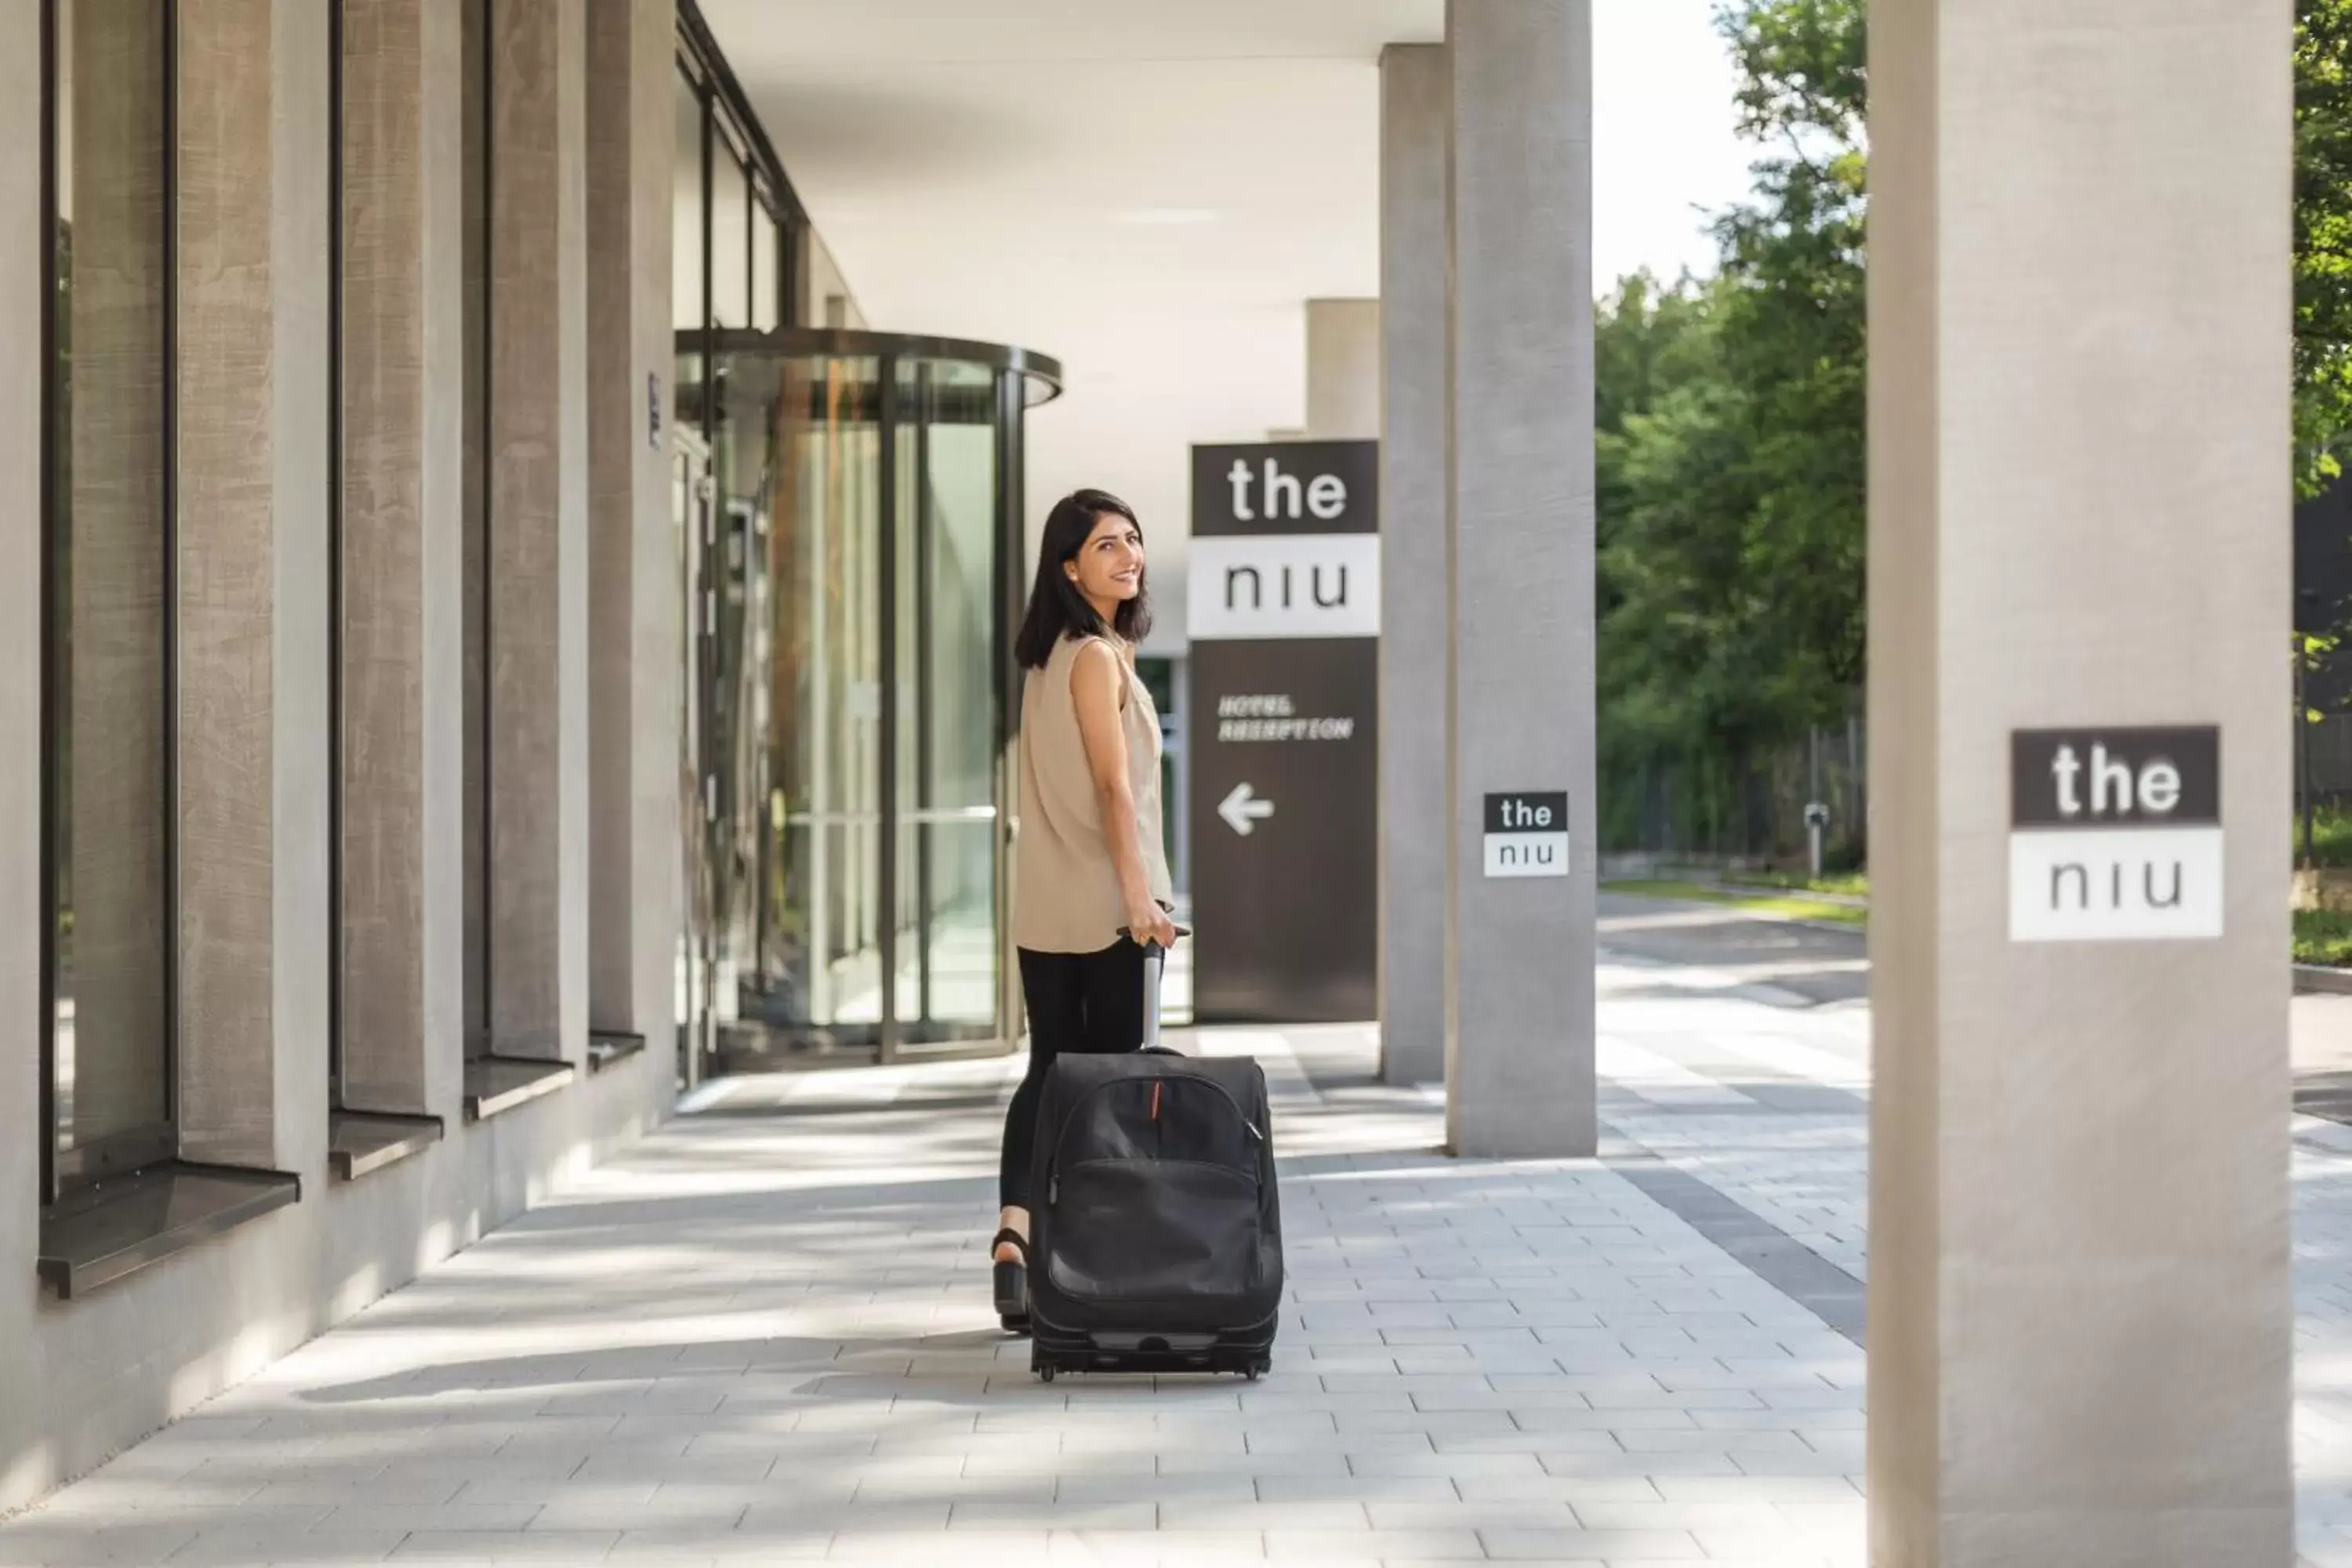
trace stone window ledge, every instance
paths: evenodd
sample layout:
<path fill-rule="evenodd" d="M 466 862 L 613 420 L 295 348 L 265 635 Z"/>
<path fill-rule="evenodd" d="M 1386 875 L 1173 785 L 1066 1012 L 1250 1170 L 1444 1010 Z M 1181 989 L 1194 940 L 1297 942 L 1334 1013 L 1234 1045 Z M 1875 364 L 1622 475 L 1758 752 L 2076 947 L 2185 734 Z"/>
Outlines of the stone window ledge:
<path fill-rule="evenodd" d="M 444 1138 L 443 1120 L 432 1116 L 338 1110 L 331 1118 L 330 1170 L 337 1181 L 348 1183 L 421 1153 Z"/>
<path fill-rule="evenodd" d="M 571 1083 L 576 1075 L 572 1064 L 555 1059 L 491 1055 L 470 1058 L 465 1064 L 463 1089 L 465 1117 L 469 1123 L 485 1121 L 557 1090 Z"/>
<path fill-rule="evenodd" d="M 173 1161 L 73 1192 L 40 1213 L 37 1271 L 41 1279 L 66 1300 L 80 1298 L 300 1199 L 300 1180 L 295 1173 Z"/>
<path fill-rule="evenodd" d="M 591 1034 L 588 1050 L 588 1061 L 592 1072 L 600 1072 L 623 1060 L 642 1054 L 647 1043 L 644 1035 L 604 1031 Z"/>

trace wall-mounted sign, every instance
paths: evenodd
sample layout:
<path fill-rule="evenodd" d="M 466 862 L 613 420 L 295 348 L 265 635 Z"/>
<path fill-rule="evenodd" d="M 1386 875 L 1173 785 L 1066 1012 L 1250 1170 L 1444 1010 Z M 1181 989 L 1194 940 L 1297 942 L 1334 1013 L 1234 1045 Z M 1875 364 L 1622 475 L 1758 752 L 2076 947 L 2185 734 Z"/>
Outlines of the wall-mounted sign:
<path fill-rule="evenodd" d="M 1512 792 L 1485 795 L 1484 842 L 1484 875 L 1488 878 L 1564 878 L 1570 874 L 1568 798 L 1565 792 Z"/>
<path fill-rule="evenodd" d="M 1191 821 L 1195 1015 L 1203 1021 L 1304 1022 L 1367 1020 L 1377 1014 L 1377 641 L 1380 597 L 1376 442 L 1350 441 L 1194 447 L 1189 569 Z"/>
<path fill-rule="evenodd" d="M 2011 939 L 2020 942 L 2219 938 L 2223 931 L 2223 843 L 2220 812 L 2219 729 L 2209 727 L 2018 731 L 2011 735 Z"/>

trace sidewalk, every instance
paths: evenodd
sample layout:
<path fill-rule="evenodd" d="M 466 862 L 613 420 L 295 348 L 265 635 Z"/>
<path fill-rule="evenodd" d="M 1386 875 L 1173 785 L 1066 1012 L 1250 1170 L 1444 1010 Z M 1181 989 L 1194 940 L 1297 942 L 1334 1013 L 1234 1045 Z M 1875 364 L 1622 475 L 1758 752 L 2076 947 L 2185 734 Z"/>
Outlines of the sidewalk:
<path fill-rule="evenodd" d="M 1738 1563 L 1859 1568 L 1866 1016 L 1856 1004 L 1775 1005 L 1724 990 L 1727 973 L 1629 959 L 1603 969 L 1604 1160 L 1482 1164 L 1442 1158 L 1435 1098 L 1375 1085 L 1369 1030 L 1207 1031 L 1198 1045 L 1262 1056 L 1275 1089 L 1294 1300 L 1268 1380 L 1034 1380 L 988 1310 L 985 1248 L 999 1118 L 1015 1063 L 824 1073 L 748 1082 L 710 1113 L 674 1124 L 559 1198 L 0 1531 L 0 1563 L 137 1563 L 982 1562 Z M 2352 1563 L 2352 1134 L 2311 1122 L 2296 1156 L 2304 1545 L 2313 1568 Z"/>

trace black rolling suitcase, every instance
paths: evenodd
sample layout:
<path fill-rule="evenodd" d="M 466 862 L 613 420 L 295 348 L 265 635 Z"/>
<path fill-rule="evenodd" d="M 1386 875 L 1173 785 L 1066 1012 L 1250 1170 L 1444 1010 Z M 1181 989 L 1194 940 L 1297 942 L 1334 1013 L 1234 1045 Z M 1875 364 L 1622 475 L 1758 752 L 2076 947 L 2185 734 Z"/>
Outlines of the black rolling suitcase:
<path fill-rule="evenodd" d="M 1158 1047 L 1159 986 L 1162 956 L 1155 945 L 1145 953 L 1145 1047 L 1134 1054 L 1060 1056 L 1043 1087 L 1033 1189 L 1041 1200 L 1033 1215 L 1030 1279 L 1032 1369 L 1047 1382 L 1062 1372 L 1232 1372 L 1255 1379 L 1268 1368 L 1285 1289 L 1268 1097 L 1263 1069 L 1248 1058 L 1192 1058 Z"/>

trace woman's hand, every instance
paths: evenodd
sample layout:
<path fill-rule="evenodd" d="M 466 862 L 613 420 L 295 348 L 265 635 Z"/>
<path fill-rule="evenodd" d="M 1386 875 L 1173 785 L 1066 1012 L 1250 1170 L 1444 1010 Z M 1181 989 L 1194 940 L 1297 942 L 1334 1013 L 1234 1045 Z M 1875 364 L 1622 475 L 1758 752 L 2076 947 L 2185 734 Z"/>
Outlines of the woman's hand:
<path fill-rule="evenodd" d="M 1127 918 L 1127 931 L 1130 940 L 1139 946 L 1159 945 L 1163 951 L 1171 948 L 1177 939 L 1176 929 L 1171 919 L 1156 900 L 1146 899 L 1139 905 L 1130 905 Z"/>

